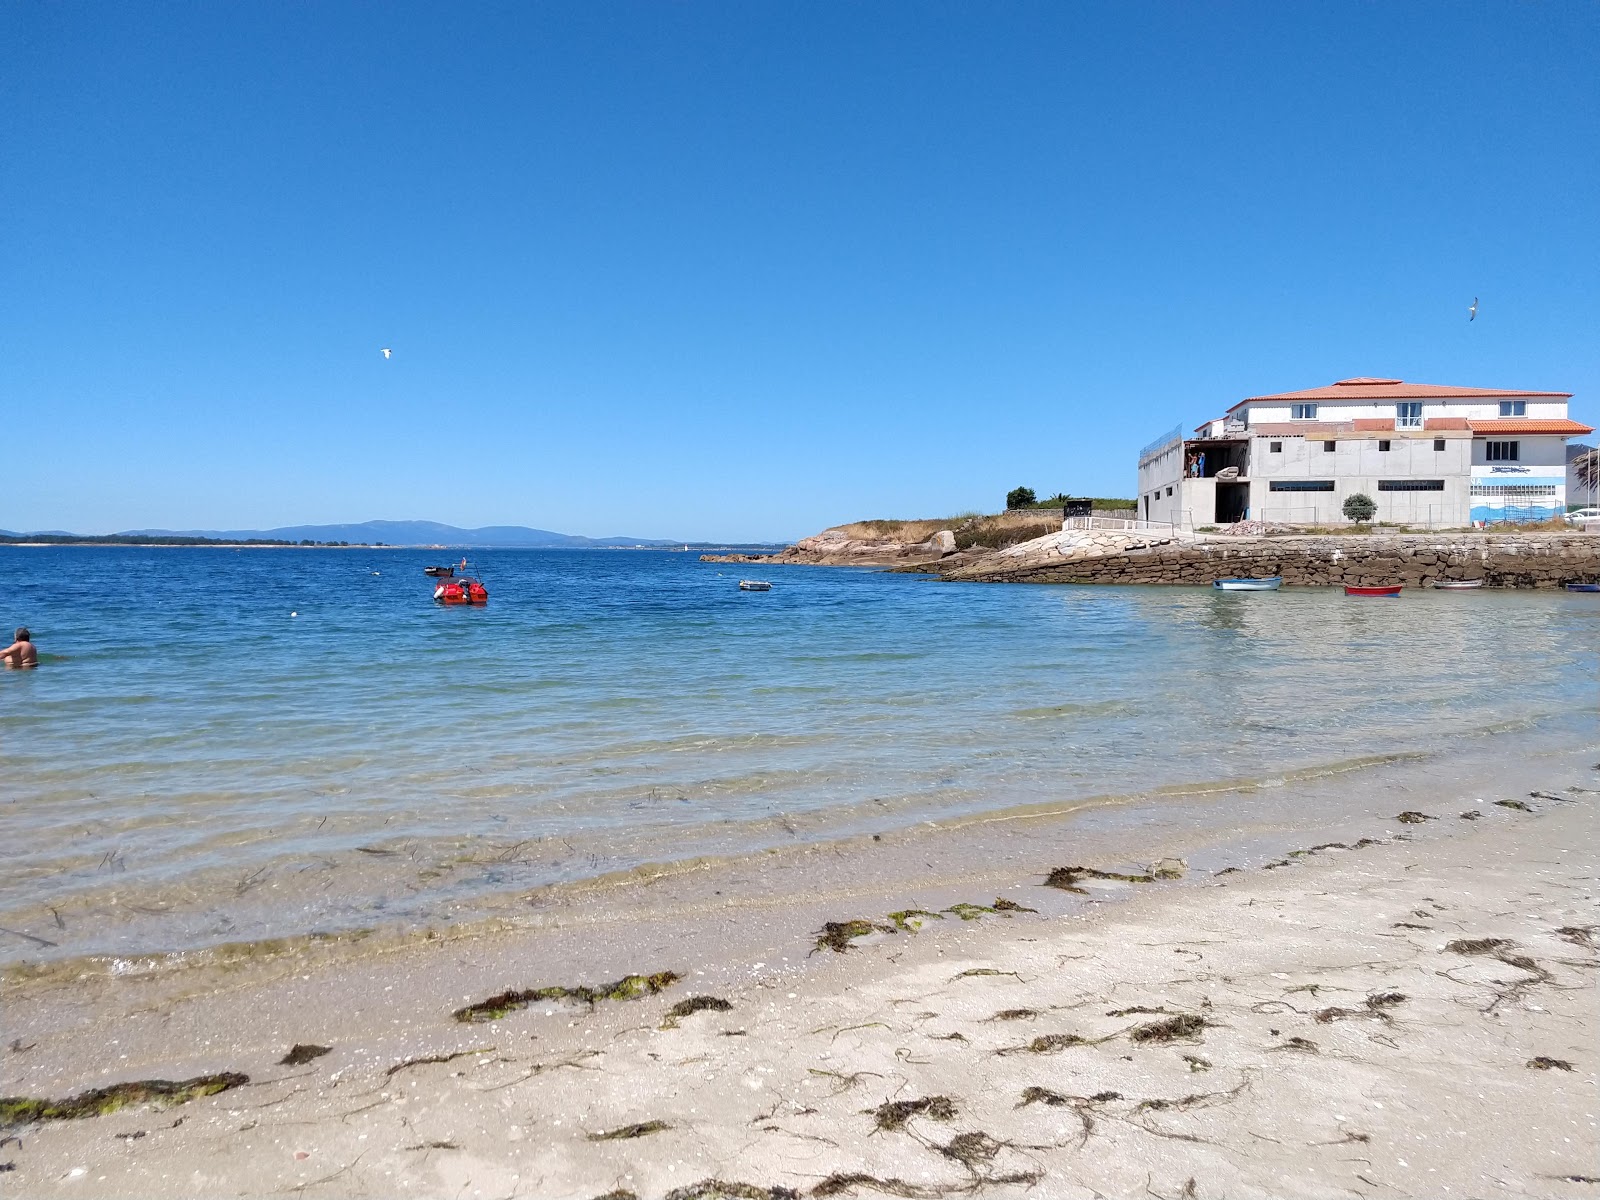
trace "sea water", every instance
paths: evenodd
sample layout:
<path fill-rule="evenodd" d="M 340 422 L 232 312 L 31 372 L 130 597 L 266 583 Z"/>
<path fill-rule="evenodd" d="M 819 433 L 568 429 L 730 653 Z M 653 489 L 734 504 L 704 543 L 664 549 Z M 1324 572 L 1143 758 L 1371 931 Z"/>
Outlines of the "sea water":
<path fill-rule="evenodd" d="M 476 560 L 491 595 L 486 608 L 439 608 L 421 568 L 452 554 L 392 549 L 0 548 L 4 621 L 32 626 L 43 665 L 0 679 L 0 962 L 79 954 L 185 950 L 221 942 L 470 917 L 478 903 L 522 889 L 707 854 L 728 855 L 1035 804 L 1139 794 L 1208 781 L 1259 781 L 1391 755 L 1465 753 L 1495 731 L 1571 743 L 1594 737 L 1600 597 L 1562 593 L 1408 591 L 1398 599 L 1347 598 L 1332 588 L 1245 594 L 1200 589 L 958 585 L 861 569 L 731 566 L 680 553 L 629 551 L 484 551 Z M 739 573 L 766 572 L 771 592 L 740 592 Z"/>

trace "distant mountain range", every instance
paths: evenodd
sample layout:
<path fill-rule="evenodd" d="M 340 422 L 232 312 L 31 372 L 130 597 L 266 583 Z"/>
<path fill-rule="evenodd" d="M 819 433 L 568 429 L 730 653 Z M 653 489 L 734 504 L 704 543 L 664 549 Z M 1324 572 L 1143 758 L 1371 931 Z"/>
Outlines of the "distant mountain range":
<path fill-rule="evenodd" d="M 375 543 L 397 546 L 440 546 L 492 548 L 562 548 L 660 546 L 681 545 L 680 541 L 624 537 L 592 538 L 518 526 L 496 526 L 468 529 L 427 521 L 371 521 L 362 523 L 294 526 L 260 530 L 176 530 L 154 529 L 128 530 L 104 538 L 198 538 L 242 542 L 251 540 Z M 58 530 L 33 534 L 43 539 L 73 536 Z M 28 536 L 0 530 L 0 536 L 18 537 Z"/>

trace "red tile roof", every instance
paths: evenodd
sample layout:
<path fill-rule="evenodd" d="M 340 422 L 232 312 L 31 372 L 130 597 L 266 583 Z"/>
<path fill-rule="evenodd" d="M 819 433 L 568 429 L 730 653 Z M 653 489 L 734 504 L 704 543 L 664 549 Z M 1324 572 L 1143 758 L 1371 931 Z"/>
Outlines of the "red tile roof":
<path fill-rule="evenodd" d="M 1324 400 L 1350 400 L 1373 399 L 1382 400 L 1499 398 L 1570 398 L 1571 393 L 1492 389 L 1408 383 L 1402 380 L 1367 377 L 1355 377 L 1322 387 L 1299 391 L 1249 397 L 1230 408 L 1229 413 L 1244 404 L 1259 401 L 1281 401 L 1298 402 Z"/>
<path fill-rule="evenodd" d="M 1564 419 L 1497 418 L 1493 419 L 1468 419 L 1469 426 L 1474 434 L 1513 434 L 1530 435 L 1534 434 L 1585 435 L 1593 432 L 1593 428 L 1576 421 Z"/>

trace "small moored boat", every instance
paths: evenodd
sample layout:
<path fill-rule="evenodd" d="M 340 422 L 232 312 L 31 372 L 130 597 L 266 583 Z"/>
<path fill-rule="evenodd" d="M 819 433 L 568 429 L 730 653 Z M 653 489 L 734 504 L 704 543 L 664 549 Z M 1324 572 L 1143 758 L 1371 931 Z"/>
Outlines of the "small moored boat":
<path fill-rule="evenodd" d="M 458 567 L 429 567 L 424 569 L 426 574 L 438 580 L 432 596 L 435 601 L 445 606 L 462 605 L 484 606 L 487 602 L 487 591 L 481 580 L 475 575 L 469 573 L 467 561 L 464 557 Z M 458 569 L 462 572 L 460 577 L 455 576 Z"/>
<path fill-rule="evenodd" d="M 770 591 L 772 587 L 771 583 L 766 581 L 750 580 L 740 580 L 739 585 L 739 589 L 743 591 L 752 591 L 763 592 Z"/>
<path fill-rule="evenodd" d="M 1600 592 L 1600 583 L 1567 583 L 1565 586 L 1566 590 L 1577 592 Z"/>
<path fill-rule="evenodd" d="M 1399 596 L 1402 590 L 1402 585 L 1368 587 L 1345 585 L 1344 591 L 1347 596 L 1362 596 L 1395 597 Z"/>
<path fill-rule="evenodd" d="M 1483 580 L 1463 580 L 1455 581 L 1437 580 L 1432 583 L 1433 588 L 1441 590 L 1466 590 L 1482 588 Z"/>
<path fill-rule="evenodd" d="M 1214 589 L 1224 591 L 1269 591 L 1279 589 L 1282 583 L 1282 575 L 1268 577 L 1242 577 L 1226 578 L 1213 581 L 1212 585 Z"/>

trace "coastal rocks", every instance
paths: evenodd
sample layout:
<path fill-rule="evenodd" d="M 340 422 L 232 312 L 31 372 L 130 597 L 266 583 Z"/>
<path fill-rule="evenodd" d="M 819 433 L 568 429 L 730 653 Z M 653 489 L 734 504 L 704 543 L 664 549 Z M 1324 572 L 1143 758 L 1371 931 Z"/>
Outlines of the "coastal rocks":
<path fill-rule="evenodd" d="M 1600 537 L 1587 533 L 1489 533 L 1255 537 L 1067 531 L 939 569 L 943 579 L 966 581 L 1206 585 L 1219 578 L 1282 575 L 1285 584 L 1303 586 L 1427 586 L 1437 580 L 1477 580 L 1490 587 L 1557 588 L 1570 581 L 1600 578 Z"/>
<path fill-rule="evenodd" d="M 701 555 L 701 562 L 825 565 L 877 565 L 890 566 L 935 562 L 958 553 L 955 533 L 948 529 L 935 530 L 922 540 L 910 541 L 894 536 L 853 535 L 845 529 L 831 529 L 801 540 L 773 555 Z"/>

